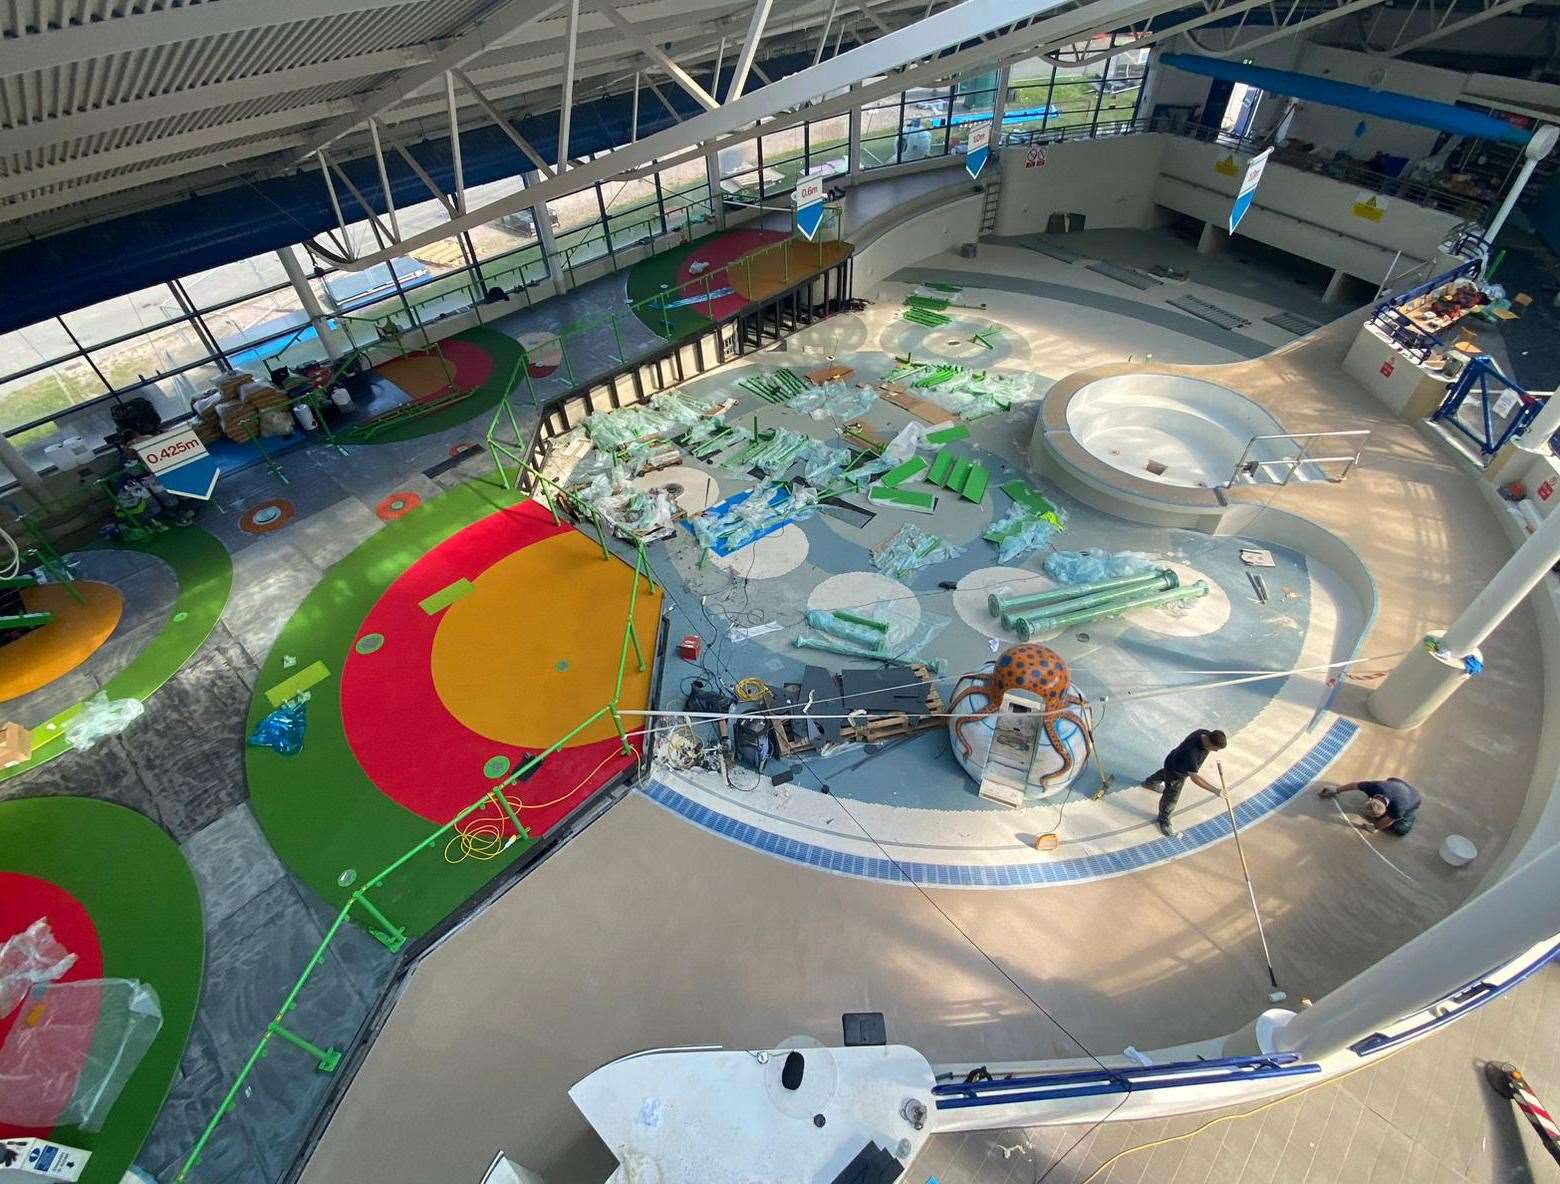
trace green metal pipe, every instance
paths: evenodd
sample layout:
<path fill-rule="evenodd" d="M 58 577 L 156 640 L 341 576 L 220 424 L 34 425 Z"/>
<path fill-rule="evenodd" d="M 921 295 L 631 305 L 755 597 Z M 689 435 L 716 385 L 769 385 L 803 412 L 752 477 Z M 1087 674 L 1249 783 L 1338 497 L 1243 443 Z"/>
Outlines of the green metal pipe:
<path fill-rule="evenodd" d="M 793 640 L 793 647 L 801 649 L 816 650 L 843 656 L 870 659 L 896 666 L 909 668 L 914 664 L 907 660 L 885 654 L 857 648 L 827 639 L 807 636 L 799 636 Z"/>
<path fill-rule="evenodd" d="M 1006 628 L 1015 628 L 1015 622 L 1023 617 L 1052 616 L 1075 612 L 1115 601 L 1127 596 L 1169 590 L 1178 586 L 1179 580 L 1172 571 L 1164 570 L 1135 585 L 1121 588 L 1107 589 L 1051 603 L 1038 609 L 1015 611 L 1003 615 L 1001 622 Z"/>
<path fill-rule="evenodd" d="M 889 629 L 888 623 L 869 617 L 844 610 L 832 610 L 835 617 L 841 620 L 870 628 L 882 633 L 887 633 Z"/>
<path fill-rule="evenodd" d="M 998 591 L 988 594 L 988 610 L 993 617 L 1001 617 L 1080 596 L 1113 588 L 1127 588 L 1153 579 L 1160 573 L 1156 571 L 1081 584 L 1060 586 L 1039 592 L 1004 595 Z"/>
<path fill-rule="evenodd" d="M 1078 612 L 1064 613 L 1054 617 L 1035 616 L 1019 618 L 1015 625 L 1016 632 L 1025 640 L 1042 633 L 1119 615 L 1136 608 L 1172 603 L 1199 598 L 1207 594 L 1208 586 L 1203 580 L 1194 584 L 1175 588 L 1168 591 L 1133 597 Z"/>

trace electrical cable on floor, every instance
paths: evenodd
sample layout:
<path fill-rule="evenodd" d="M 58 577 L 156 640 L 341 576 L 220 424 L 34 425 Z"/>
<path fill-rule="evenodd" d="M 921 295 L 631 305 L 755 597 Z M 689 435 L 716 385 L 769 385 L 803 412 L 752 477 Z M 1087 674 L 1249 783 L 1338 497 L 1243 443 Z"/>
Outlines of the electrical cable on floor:
<path fill-rule="evenodd" d="M 1344 822 L 1360 841 L 1379 859 L 1400 876 L 1411 883 L 1418 883 L 1415 879 L 1398 867 L 1375 847 L 1355 825 L 1350 819 L 1335 795 L 1330 798 Z"/>
<path fill-rule="evenodd" d="M 470 817 L 460 824 L 446 842 L 443 849 L 445 861 L 454 865 L 467 859 L 488 860 L 495 858 L 519 836 L 506 834 L 509 825 L 507 815 L 500 809 L 498 818 L 481 814 Z M 521 811 L 544 809 L 558 804 L 579 793 L 604 766 L 623 753 L 615 748 L 605 757 L 570 790 L 548 802 L 526 803 L 506 792 L 503 799 L 518 816 Z M 452 847 L 459 851 L 452 858 Z M 491 808 L 498 809 L 495 802 Z"/>

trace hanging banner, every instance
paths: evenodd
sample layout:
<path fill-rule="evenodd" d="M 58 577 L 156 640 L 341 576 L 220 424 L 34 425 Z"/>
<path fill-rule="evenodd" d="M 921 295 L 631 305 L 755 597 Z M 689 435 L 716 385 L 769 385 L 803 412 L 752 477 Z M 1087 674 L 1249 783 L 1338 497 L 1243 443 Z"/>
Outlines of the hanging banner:
<path fill-rule="evenodd" d="M 1237 226 L 1253 203 L 1255 192 L 1259 184 L 1272 148 L 1268 148 L 1252 157 L 1247 161 L 1245 174 L 1229 215 L 1228 230 L 1233 234 Z"/>
<path fill-rule="evenodd" d="M 986 164 L 989 154 L 990 123 L 976 126 L 971 129 L 967 141 L 965 162 L 967 171 L 972 179 L 977 179 Z"/>
<path fill-rule="evenodd" d="M 220 473 L 216 458 L 212 457 L 197 435 L 192 424 L 184 424 L 165 433 L 134 443 L 137 455 L 160 484 L 171 493 L 202 500 L 209 499 Z"/>
<path fill-rule="evenodd" d="M 807 240 L 813 240 L 821 224 L 824 211 L 824 178 L 820 176 L 810 176 L 801 178 L 793 192 L 796 226 Z"/>

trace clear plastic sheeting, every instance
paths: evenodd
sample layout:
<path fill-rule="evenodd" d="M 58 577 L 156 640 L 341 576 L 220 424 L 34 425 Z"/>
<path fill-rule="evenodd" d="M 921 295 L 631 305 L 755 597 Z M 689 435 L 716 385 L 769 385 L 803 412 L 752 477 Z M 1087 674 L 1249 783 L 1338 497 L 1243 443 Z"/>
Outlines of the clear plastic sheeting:
<path fill-rule="evenodd" d="M 1146 574 L 1153 570 L 1153 564 L 1147 555 L 1133 551 L 1111 552 L 1093 548 L 1079 551 L 1056 551 L 1047 557 L 1043 565 L 1046 574 L 1063 584 L 1084 584 L 1131 575 Z"/>
<path fill-rule="evenodd" d="M 1016 504 L 1006 517 L 995 523 L 987 530 L 984 537 L 996 545 L 998 561 L 1005 564 L 1048 545 L 1059 529 L 1052 515 L 1041 515 Z"/>
<path fill-rule="evenodd" d="M 144 705 L 138 700 L 131 698 L 110 700 L 105 693 L 101 692 L 82 703 L 79 711 L 65 726 L 64 732 L 67 739 L 76 750 L 87 751 L 101 740 L 121 733 L 145 713 Z"/>
<path fill-rule="evenodd" d="M 820 489 L 830 486 L 841 477 L 850 462 L 851 455 L 848 449 L 830 445 L 818 440 L 811 440 L 798 455 L 803 464 L 803 479 L 811 486 Z"/>
<path fill-rule="evenodd" d="M 671 438 L 680 435 L 704 419 L 713 405 L 712 401 L 686 396 L 676 391 L 655 395 L 648 403 L 594 414 L 585 419 L 584 426 L 592 441 L 600 449 L 615 450 L 640 441 Z"/>
<path fill-rule="evenodd" d="M 90 1132 L 100 1131 L 120 1094 L 160 1030 L 163 1018 L 155 990 L 143 983 L 122 978 L 36 984 L 27 995 L 0 1052 L 0 1123 L 49 1128 L 71 1124 Z"/>
<path fill-rule="evenodd" d="M 0 1019 L 9 1015 L 36 984 L 55 980 L 67 972 L 77 961 L 77 955 L 66 950 L 54 936 L 46 918 L 40 918 L 22 932 L 10 937 L 0 948 Z"/>
<path fill-rule="evenodd" d="M 912 572 L 963 555 L 964 548 L 927 533 L 913 524 L 907 523 L 892 537 L 871 550 L 871 555 L 875 566 L 886 575 L 902 580 Z"/>
<path fill-rule="evenodd" d="M 738 494 L 710 507 L 687 524 L 702 547 L 723 558 L 789 523 L 806 519 L 817 510 L 818 492 L 810 488 L 777 485 L 771 482 L 765 482 L 744 494 Z"/>
<path fill-rule="evenodd" d="M 808 390 L 794 397 L 788 404 L 790 409 L 818 420 L 828 419 L 844 422 L 858 418 L 870 410 L 876 399 L 876 393 L 869 388 L 846 383 L 836 380 Z"/>

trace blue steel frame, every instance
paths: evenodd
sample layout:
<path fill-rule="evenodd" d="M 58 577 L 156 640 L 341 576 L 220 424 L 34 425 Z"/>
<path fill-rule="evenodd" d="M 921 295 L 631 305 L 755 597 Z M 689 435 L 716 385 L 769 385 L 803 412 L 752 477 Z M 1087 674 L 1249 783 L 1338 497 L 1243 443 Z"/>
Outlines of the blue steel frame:
<path fill-rule="evenodd" d="M 1473 441 L 1484 456 L 1491 456 L 1530 424 L 1540 411 L 1544 401 L 1532 395 L 1498 370 L 1486 354 L 1473 357 L 1454 383 L 1443 402 L 1431 417 L 1432 421 L 1443 421 Z M 1523 405 L 1502 430 L 1496 431 L 1493 416 L 1493 401 L 1506 392 L 1514 393 Z M 1458 418 L 1459 409 L 1471 394 L 1476 394 L 1481 402 L 1481 431 L 1475 432 Z M 1491 391 L 1491 379 L 1504 386 Z"/>
<path fill-rule="evenodd" d="M 1431 1005 L 1425 1010 L 1452 1005 L 1456 1009 L 1445 1011 L 1404 1032 L 1392 1035 L 1375 1033 L 1349 1046 L 1351 1051 L 1362 1057 L 1385 1051 L 1433 1031 L 1490 1002 L 1516 987 L 1560 956 L 1560 937 L 1552 938 L 1550 949 L 1519 973 L 1499 984 L 1491 984 L 1487 980 L 1494 970 Z"/>
<path fill-rule="evenodd" d="M 945 1110 L 1067 1099 L 1203 1085 L 1211 1085 L 1316 1074 L 1321 1072 L 1320 1064 L 1298 1062 L 1298 1054 L 1289 1053 L 1179 1062 L 1153 1066 L 1075 1071 L 972 1082 L 951 1082 L 934 1086 L 935 1108 Z"/>

